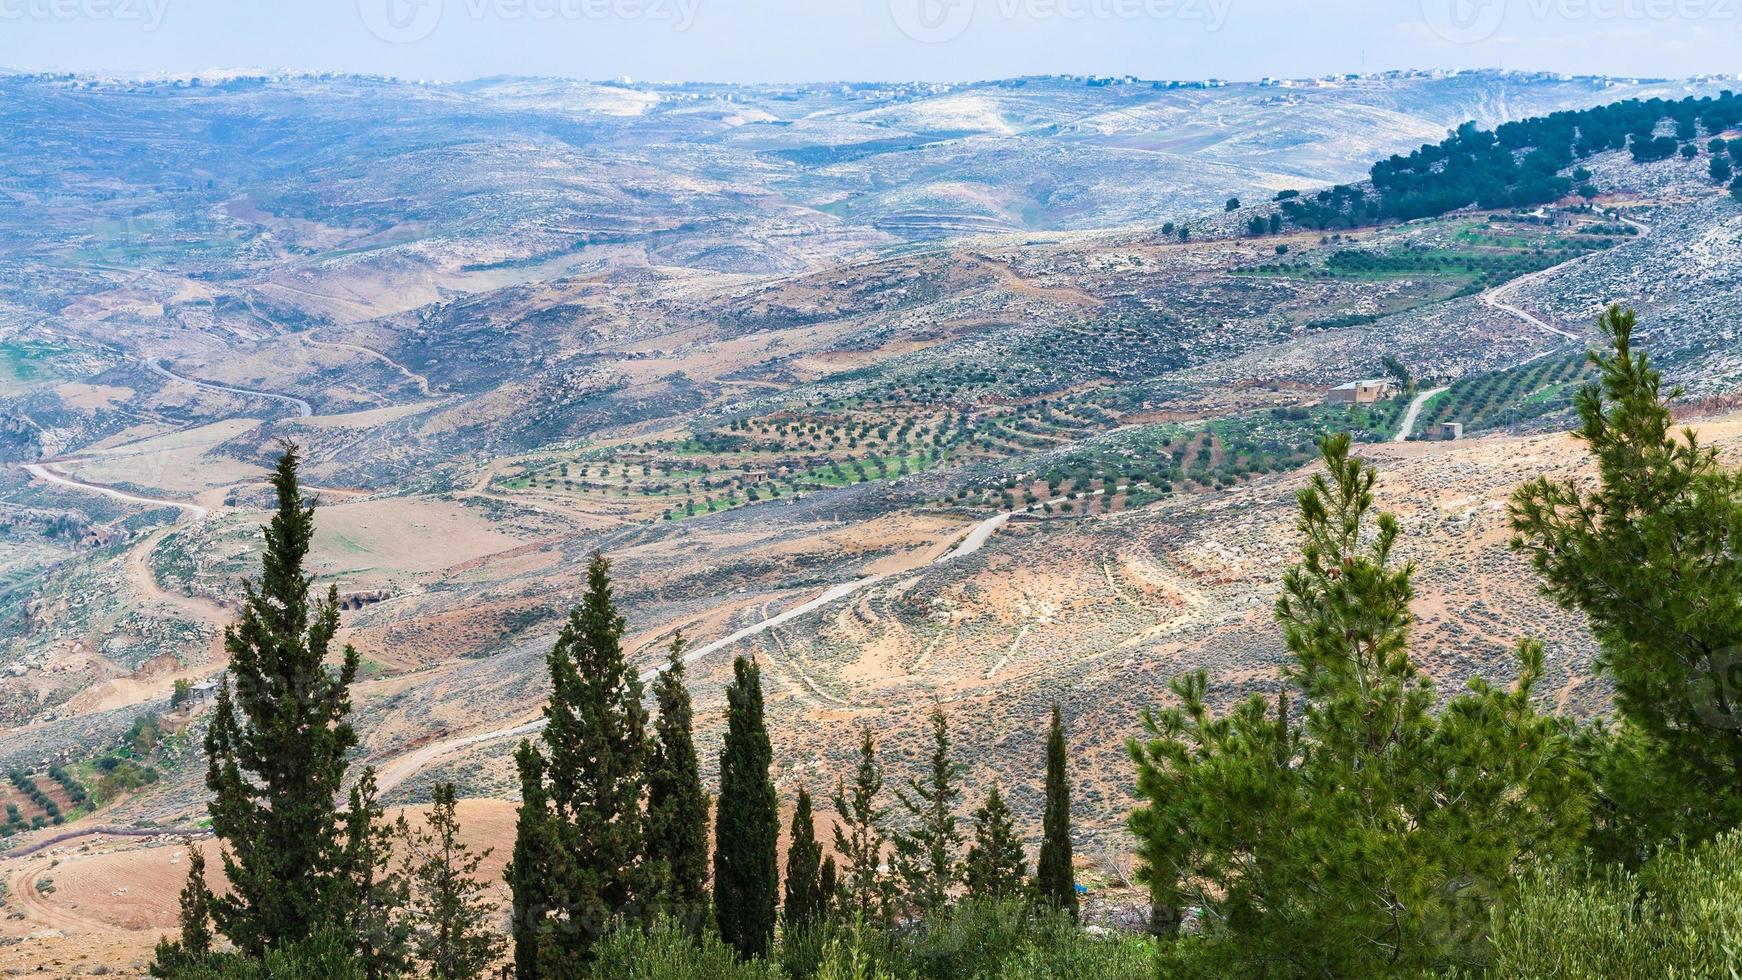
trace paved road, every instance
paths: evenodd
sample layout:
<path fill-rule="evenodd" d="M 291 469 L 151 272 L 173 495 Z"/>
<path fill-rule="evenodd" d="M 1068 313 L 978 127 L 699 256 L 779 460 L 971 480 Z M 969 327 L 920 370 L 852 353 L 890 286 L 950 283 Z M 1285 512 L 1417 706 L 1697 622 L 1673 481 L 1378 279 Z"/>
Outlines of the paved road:
<path fill-rule="evenodd" d="M 973 528 L 954 549 L 937 559 L 933 564 L 942 564 L 974 552 L 980 550 L 998 529 L 1009 520 L 1011 513 L 1004 512 L 982 521 Z"/>
<path fill-rule="evenodd" d="M 82 459 L 70 459 L 54 463 L 32 463 L 22 464 L 24 469 L 34 477 L 53 483 L 77 489 L 93 492 L 127 502 L 150 506 L 167 506 L 180 509 L 197 519 L 203 519 L 207 514 L 207 509 L 199 504 L 165 498 L 157 498 L 138 495 L 106 486 L 80 480 L 60 470 L 58 466 L 89 461 Z"/>
<path fill-rule="evenodd" d="M 1420 412 L 1426 402 L 1434 396 L 1448 389 L 1444 387 L 1440 387 L 1421 392 L 1410 404 L 1402 421 L 1399 432 L 1394 438 L 1394 442 L 1405 442 L 1412 432 Z"/>
<path fill-rule="evenodd" d="M 1583 340 L 1582 335 L 1567 331 L 1507 301 L 1503 296 L 1509 296 L 1517 289 L 1544 279 L 1577 263 L 1584 262 L 1604 253 L 1600 251 L 1586 254 L 1523 276 L 1491 288 L 1480 294 L 1481 301 L 1490 307 L 1516 316 L 1535 327 L 1551 334 L 1574 341 Z M 1615 214 L 1616 219 L 1633 227 L 1643 234 L 1651 231 L 1650 226 L 1631 218 Z"/>
<path fill-rule="evenodd" d="M 1508 292 L 1541 278 L 1562 268 L 1557 265 L 1519 278 L 1481 293 L 1481 301 L 1492 308 L 1515 315 L 1533 326 L 1544 331 L 1569 340 L 1580 340 L 1580 336 L 1556 326 L 1500 298 L 1500 294 L 1503 290 Z"/>

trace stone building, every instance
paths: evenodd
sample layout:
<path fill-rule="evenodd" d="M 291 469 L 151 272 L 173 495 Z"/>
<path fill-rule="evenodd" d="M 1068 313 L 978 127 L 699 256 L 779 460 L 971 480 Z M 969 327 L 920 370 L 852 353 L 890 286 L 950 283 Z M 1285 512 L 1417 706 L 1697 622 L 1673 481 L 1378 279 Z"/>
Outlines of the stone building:
<path fill-rule="evenodd" d="M 1350 382 L 1332 388 L 1326 393 L 1325 400 L 1326 404 L 1367 404 L 1388 400 L 1396 395 L 1396 385 L 1392 381 L 1384 379 L 1370 379 Z"/>

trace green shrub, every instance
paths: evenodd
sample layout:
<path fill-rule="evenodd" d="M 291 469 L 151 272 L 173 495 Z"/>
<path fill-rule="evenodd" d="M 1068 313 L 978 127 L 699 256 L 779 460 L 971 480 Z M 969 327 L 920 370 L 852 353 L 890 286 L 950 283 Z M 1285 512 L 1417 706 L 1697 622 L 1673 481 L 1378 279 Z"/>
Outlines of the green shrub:
<path fill-rule="evenodd" d="M 852 979 L 858 971 L 865 978 L 905 976 L 907 961 L 887 932 L 865 924 L 843 923 L 825 918 L 805 928 L 781 936 L 778 955 L 783 975 L 794 980 L 810 980 L 827 976 Z"/>
<path fill-rule="evenodd" d="M 1157 946 L 1148 939 L 1128 936 L 1100 938 L 1080 930 L 1066 915 L 1034 908 L 1022 900 L 987 901 L 969 899 L 952 906 L 907 929 L 890 932 L 870 926 L 824 922 L 802 932 L 783 937 L 780 957 L 785 977 L 795 980 L 1004 980 L 1009 977 L 1037 980 L 1116 980 L 1158 977 Z"/>
<path fill-rule="evenodd" d="M 1608 868 L 1602 870 L 1541 868 L 1523 877 L 1515 899 L 1497 910 L 1490 933 L 1492 960 L 1489 976 L 1501 980 L 1552 977 L 1568 980 L 1642 980 L 1663 978 L 1730 977 L 1742 975 L 1742 850 L 1742 831 L 1733 831 L 1695 848 L 1665 850 L 1636 875 Z"/>
<path fill-rule="evenodd" d="M 1005 960 L 995 973 L 982 974 L 989 980 L 994 976 L 1000 980 L 1131 980 L 1162 977 L 1155 944 L 1152 940 L 1129 936 L 1098 938 L 1079 932 L 1060 935 L 1050 946 L 1032 946 Z"/>
<path fill-rule="evenodd" d="M 237 953 L 216 954 L 194 962 L 181 962 L 177 956 L 165 957 L 164 946 L 159 947 L 160 962 L 154 969 L 154 975 L 177 980 L 365 980 L 367 971 L 352 949 L 350 938 L 337 936 L 317 936 L 303 942 L 268 951 L 263 959 L 256 960 Z"/>
<path fill-rule="evenodd" d="M 675 922 L 661 921 L 645 934 L 633 927 L 617 928 L 596 945 L 595 976 L 615 980 L 779 980 L 781 973 L 773 964 L 761 961 L 743 961 L 710 930 L 698 940 L 690 938 Z"/>
<path fill-rule="evenodd" d="M 1024 901 L 1013 899 L 1001 901 L 966 900 L 926 920 L 907 936 L 904 944 L 913 975 L 926 980 L 966 980 L 970 978 L 998 976 L 1001 963 L 1027 950 L 1047 951 L 1067 944 L 1082 933 L 1067 915 L 1037 910 Z"/>
<path fill-rule="evenodd" d="M 879 966 L 877 960 L 868 949 L 857 943 L 845 943 L 839 938 L 830 941 L 822 952 L 822 959 L 813 980 L 896 980 L 896 976 Z"/>
<path fill-rule="evenodd" d="M 129 760 L 120 760 L 97 782 L 96 795 L 102 803 L 111 801 L 120 793 L 156 782 L 159 777 L 157 770 L 150 766 L 144 766 Z"/>

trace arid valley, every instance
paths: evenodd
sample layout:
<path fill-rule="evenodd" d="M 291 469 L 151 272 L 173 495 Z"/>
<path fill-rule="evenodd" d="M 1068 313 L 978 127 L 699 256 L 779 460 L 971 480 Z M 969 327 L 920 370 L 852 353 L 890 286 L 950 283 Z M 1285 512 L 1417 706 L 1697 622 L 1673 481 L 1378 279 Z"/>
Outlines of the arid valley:
<path fill-rule="evenodd" d="M 1368 181 L 1372 165 L 1453 133 L 1629 100 L 1714 98 L 1735 83 L 1470 71 L 1337 76 L 1291 83 L 1175 83 L 1055 76 L 952 85 L 670 85 L 501 78 L 452 85 L 297 73 L 122 82 L 64 75 L 0 75 L 0 358 L 0 761 L 10 773 L 0 965 L 64 975 L 141 967 L 173 920 L 188 845 L 206 813 L 202 733 L 245 577 L 257 574 L 274 455 L 295 442 L 316 507 L 315 584 L 340 594 L 343 636 L 363 657 L 353 701 L 362 748 L 390 806 L 416 807 L 449 780 L 497 891 L 513 833 L 514 745 L 535 726 L 548 691 L 545 657 L 597 551 L 610 557 L 635 664 L 653 669 L 676 630 L 685 634 L 704 782 L 713 788 L 734 653 L 762 665 L 781 804 L 849 776 L 862 725 L 877 733 L 895 782 L 919 773 L 934 705 L 953 717 L 973 796 L 998 777 L 1025 836 L 1039 836 L 1044 721 L 1056 700 L 1073 730 L 1079 865 L 1110 891 L 1131 885 L 1131 762 L 1123 746 L 1179 675 L 1204 669 L 1215 705 L 1277 689 L 1284 642 L 1272 612 L 1284 568 L 1299 554 L 1296 501 L 1323 432 L 1352 430 L 1416 564 L 1415 649 L 1445 697 L 1479 677 L 1504 686 L 1521 636 L 1546 643 L 1545 703 L 1576 719 L 1608 709 L 1584 620 L 1552 603 L 1511 541 L 1505 501 L 1527 479 L 1593 472 L 1569 428 L 1598 314 L 1612 302 L 1638 309 L 1642 344 L 1682 393 L 1675 411 L 1732 465 L 1742 463 L 1742 204 L 1710 175 L 1742 132 L 1706 133 L 1647 163 L 1615 148 L 1579 160 L 1581 191 L 1528 207 L 1482 205 L 1346 227 L 1284 205 Z M 1337 387 L 1376 379 L 1383 395 L 1343 405 Z"/>

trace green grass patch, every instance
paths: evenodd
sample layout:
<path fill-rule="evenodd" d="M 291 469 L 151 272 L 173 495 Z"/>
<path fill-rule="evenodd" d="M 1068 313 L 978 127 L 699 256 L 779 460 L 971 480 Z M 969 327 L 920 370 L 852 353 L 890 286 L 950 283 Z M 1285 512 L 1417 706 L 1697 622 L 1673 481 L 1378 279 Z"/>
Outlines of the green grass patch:
<path fill-rule="evenodd" d="M 371 553 L 371 549 L 360 542 L 344 534 L 334 533 L 332 537 L 333 542 L 342 549 L 351 553 L 364 554 Z"/>

